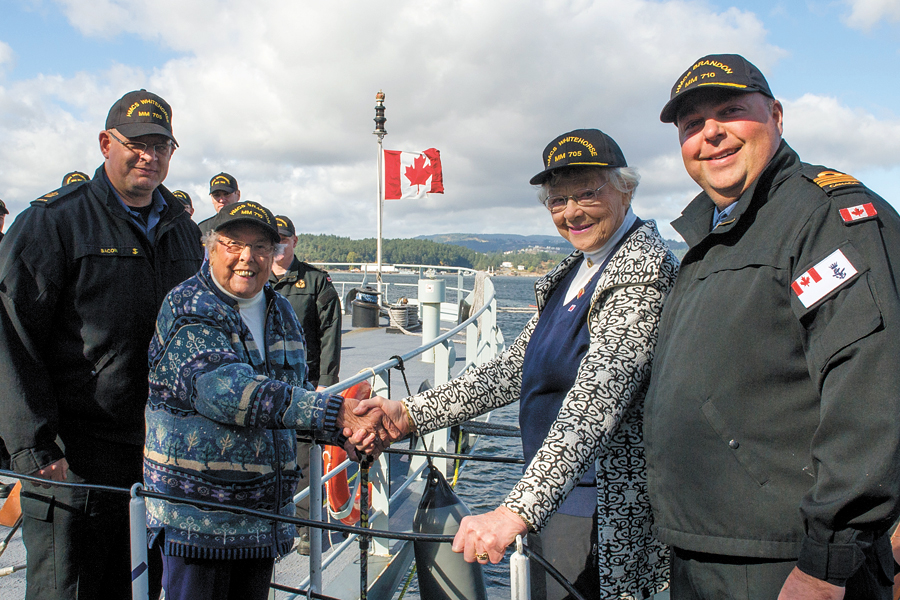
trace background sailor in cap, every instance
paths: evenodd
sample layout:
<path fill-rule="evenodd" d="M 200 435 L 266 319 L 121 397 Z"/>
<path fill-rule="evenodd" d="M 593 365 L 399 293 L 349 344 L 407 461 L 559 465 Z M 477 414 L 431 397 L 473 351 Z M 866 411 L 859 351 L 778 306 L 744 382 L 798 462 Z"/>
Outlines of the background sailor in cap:
<path fill-rule="evenodd" d="M 217 214 L 224 207 L 240 202 L 241 194 L 236 179 L 228 173 L 222 172 L 210 178 L 209 194 L 212 205 Z M 216 215 L 203 220 L 198 225 L 204 234 L 211 230 L 214 219 Z"/>
<path fill-rule="evenodd" d="M 180 200 L 183 204 L 188 215 L 192 217 L 194 213 L 194 209 L 192 203 L 190 195 L 186 192 L 182 190 L 175 190 L 173 193 L 174 196 Z"/>
<path fill-rule="evenodd" d="M 650 493 L 657 536 L 673 548 L 671 595 L 673 600 L 701 598 L 889 598 L 894 568 L 887 532 L 898 513 L 900 475 L 900 217 L 884 200 L 851 176 L 829 168 L 805 164 L 782 138 L 783 109 L 758 69 L 739 55 L 710 55 L 698 60 L 676 81 L 660 120 L 676 124 L 685 169 L 703 190 L 672 224 L 689 245 L 676 285 L 664 308 L 657 354 L 644 411 Z"/>
<path fill-rule="evenodd" d="M 280 241 L 285 251 L 274 260 L 269 281 L 273 288 L 287 298 L 301 323 L 307 348 L 307 364 L 309 368 L 309 379 L 314 385 L 325 387 L 333 385 L 339 381 L 342 319 L 339 296 L 328 273 L 300 260 L 295 255 L 294 251 L 298 240 L 293 222 L 287 216 L 279 215 L 276 220 Z M 309 443 L 298 443 L 298 461 L 303 473 L 297 489 L 308 487 Z M 307 529 L 298 527 L 300 537 L 298 549 L 302 555 L 308 553 L 309 539 Z M 308 514 L 308 498 L 298 504 L 298 515 L 305 518 Z"/>
<path fill-rule="evenodd" d="M 84 181 L 89 181 L 90 177 L 85 173 L 78 171 L 74 171 L 66 174 L 63 178 L 61 184 L 62 187 L 72 184 Z"/>
<path fill-rule="evenodd" d="M 143 411 L 147 398 L 148 375 L 147 352 L 160 305 L 167 291 L 196 272 L 203 257 L 198 228 L 188 217 L 182 204 L 163 185 L 176 144 L 172 128 L 172 110 L 164 99 L 144 89 L 127 93 L 110 108 L 104 130 L 99 133 L 99 148 L 105 160 L 89 181 L 71 183 L 34 201 L 18 217 L 0 246 L 0 417 L 0 433 L 7 444 L 14 471 L 50 480 L 129 487 L 142 480 Z M 130 598 L 131 579 L 128 502 L 122 495 L 25 483 L 22 490 L 23 536 L 27 551 L 27 599 Z M 150 579 L 152 596 L 158 593 L 160 581 L 158 554 L 151 552 Z"/>

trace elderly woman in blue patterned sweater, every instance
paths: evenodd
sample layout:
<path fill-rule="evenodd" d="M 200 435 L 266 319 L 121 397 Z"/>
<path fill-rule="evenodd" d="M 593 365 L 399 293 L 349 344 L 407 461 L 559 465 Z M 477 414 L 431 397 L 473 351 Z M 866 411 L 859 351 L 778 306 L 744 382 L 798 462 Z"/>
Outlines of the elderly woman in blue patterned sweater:
<path fill-rule="evenodd" d="M 343 432 L 355 433 L 351 440 L 361 448 L 373 445 L 379 414 L 363 419 L 352 414 L 355 401 L 316 392 L 308 382 L 302 330 L 288 301 L 266 285 L 280 238 L 271 211 L 253 202 L 244 202 L 221 209 L 205 242 L 209 258 L 198 274 L 171 290 L 162 306 L 150 350 L 150 392 L 146 410 L 144 481 L 148 489 L 175 496 L 222 503 L 222 509 L 201 508 L 177 501 L 147 499 L 151 544 L 160 545 L 164 563 L 163 585 L 168 600 L 216 598 L 266 599 L 275 557 L 290 551 L 295 526 L 229 512 L 229 505 L 294 515 L 292 497 L 299 475 L 296 460 L 295 429 L 333 443 Z"/>
<path fill-rule="evenodd" d="M 496 511 L 464 519 L 452 547 L 469 561 L 499 562 L 517 534 L 540 531 L 529 539 L 587 598 L 645 598 L 668 585 L 667 550 L 652 537 L 643 448 L 642 415 L 663 301 L 673 286 L 678 264 L 651 221 L 640 221 L 631 210 L 631 200 L 639 179 L 613 139 L 598 130 L 576 130 L 557 137 L 543 150 L 544 170 L 530 181 L 541 186 L 540 197 L 561 235 L 577 249 L 535 285 L 539 315 L 532 319 L 511 347 L 491 362 L 440 387 L 396 403 L 380 398 L 362 402 L 357 411 L 379 405 L 405 434 L 412 428 L 425 432 L 448 426 L 519 399 L 523 450 L 527 466 L 521 479 Z M 563 598 L 567 592 L 532 563 L 532 598 Z"/>

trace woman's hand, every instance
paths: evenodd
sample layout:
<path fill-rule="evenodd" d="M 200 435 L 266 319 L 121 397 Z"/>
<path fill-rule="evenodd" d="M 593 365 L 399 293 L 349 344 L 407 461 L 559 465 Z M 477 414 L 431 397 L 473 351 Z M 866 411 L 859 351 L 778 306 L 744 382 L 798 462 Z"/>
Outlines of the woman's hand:
<path fill-rule="evenodd" d="M 387 443 L 391 443 L 395 442 L 409 434 L 409 424 L 407 416 L 407 412 L 402 402 L 398 401 L 393 401 L 383 397 L 375 396 L 360 402 L 354 410 L 355 415 L 364 415 L 373 410 L 379 409 L 383 413 L 382 420 L 383 429 L 388 435 Z"/>
<path fill-rule="evenodd" d="M 489 561 L 496 564 L 502 560 L 508 546 L 514 542 L 517 535 L 524 535 L 528 529 L 524 521 L 518 515 L 501 505 L 492 512 L 480 515 L 464 517 L 452 544 L 452 551 L 463 553 L 464 560 L 471 563 L 477 561 L 483 564 Z"/>

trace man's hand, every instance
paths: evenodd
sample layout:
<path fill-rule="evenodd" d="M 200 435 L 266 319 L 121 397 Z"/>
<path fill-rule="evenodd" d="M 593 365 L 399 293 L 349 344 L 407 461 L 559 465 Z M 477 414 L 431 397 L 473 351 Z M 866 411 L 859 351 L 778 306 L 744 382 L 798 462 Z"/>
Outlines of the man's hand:
<path fill-rule="evenodd" d="M 31 473 L 29 475 L 49 480 L 60 481 L 67 481 L 68 464 L 66 459 L 62 458 L 50 464 L 45 467 Z M 45 488 L 49 488 L 53 486 L 44 484 L 35 484 Z"/>
<path fill-rule="evenodd" d="M 383 415 L 382 422 L 385 431 L 391 432 L 390 443 L 398 441 L 410 433 L 406 410 L 402 402 L 398 401 L 393 401 L 383 397 L 375 396 L 369 399 L 362 400 L 353 412 L 358 415 L 363 415 L 372 410 L 380 410 Z"/>
<path fill-rule="evenodd" d="M 354 410 L 361 404 L 357 400 L 350 398 L 345 398 L 337 419 L 337 424 L 349 439 L 348 443 L 358 452 L 363 452 L 375 458 L 395 439 L 402 437 L 399 430 L 393 427 L 393 423 L 390 419 L 386 419 L 383 411 L 375 406 L 363 411 Z"/>
<path fill-rule="evenodd" d="M 786 580 L 779 595 L 777 600 L 843 600 L 846 588 L 834 585 L 806 574 L 795 566 Z"/>
<path fill-rule="evenodd" d="M 502 560 L 509 545 L 515 540 L 517 535 L 524 535 L 528 529 L 524 521 L 518 515 L 501 505 L 492 512 L 474 516 L 467 516 L 462 519 L 460 526 L 451 547 L 454 552 L 461 552 L 466 562 L 477 562 L 485 563 L 489 560 L 496 564 Z M 486 553 L 488 558 L 483 558 Z"/>

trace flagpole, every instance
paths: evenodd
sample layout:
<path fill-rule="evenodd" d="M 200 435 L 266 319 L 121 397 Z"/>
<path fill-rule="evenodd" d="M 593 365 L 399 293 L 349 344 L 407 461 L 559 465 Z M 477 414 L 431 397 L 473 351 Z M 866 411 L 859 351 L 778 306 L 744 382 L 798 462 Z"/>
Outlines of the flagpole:
<path fill-rule="evenodd" d="M 384 189 L 383 146 L 383 138 L 387 133 L 384 126 L 387 119 L 384 115 L 385 109 L 384 103 L 385 95 L 382 90 L 376 94 L 376 105 L 375 109 L 376 115 L 374 119 L 376 125 L 374 133 L 377 137 L 377 196 L 376 219 L 377 226 L 376 251 L 377 255 L 376 272 L 376 278 L 379 303 L 382 303 L 382 232 Z"/>

